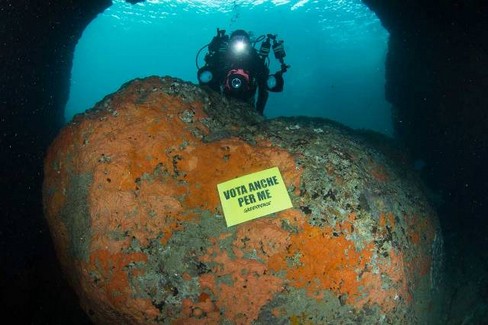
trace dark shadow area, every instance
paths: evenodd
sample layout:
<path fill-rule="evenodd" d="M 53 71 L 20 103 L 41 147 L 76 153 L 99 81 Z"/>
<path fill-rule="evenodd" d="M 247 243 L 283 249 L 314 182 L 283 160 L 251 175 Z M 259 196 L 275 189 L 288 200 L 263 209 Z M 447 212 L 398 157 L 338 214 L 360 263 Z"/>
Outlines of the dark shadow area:
<path fill-rule="evenodd" d="M 457 1 L 442 2 L 436 1 L 426 3 L 410 1 L 386 5 L 383 1 L 367 1 L 378 14 L 391 34 L 386 65 L 387 72 L 386 97 L 393 105 L 394 123 L 398 138 L 406 145 L 413 159 L 425 160 L 426 165 L 422 172 L 423 179 L 432 192 L 432 204 L 437 207 L 443 230 L 445 247 L 445 283 L 449 291 L 445 299 L 446 321 L 453 324 L 465 323 L 482 324 L 488 321 L 486 293 L 488 289 L 487 237 L 488 175 L 485 166 L 488 161 L 488 137 L 486 131 L 488 124 L 488 97 L 486 93 L 488 82 L 488 43 L 485 36 L 488 25 L 488 6 L 478 1 L 461 2 Z"/>
<path fill-rule="evenodd" d="M 41 185 L 43 176 L 42 167 L 46 149 L 63 124 L 63 109 L 68 96 L 70 72 L 75 45 L 86 25 L 100 12 L 110 5 L 111 1 L 67 1 L 49 2 L 33 0 L 7 1 L 0 3 L 0 105 L 1 109 L 0 126 L 0 198 L 0 301 L 4 323 L 31 324 L 82 324 L 88 321 L 76 302 L 74 292 L 68 287 L 57 262 L 47 226 L 42 212 Z"/>

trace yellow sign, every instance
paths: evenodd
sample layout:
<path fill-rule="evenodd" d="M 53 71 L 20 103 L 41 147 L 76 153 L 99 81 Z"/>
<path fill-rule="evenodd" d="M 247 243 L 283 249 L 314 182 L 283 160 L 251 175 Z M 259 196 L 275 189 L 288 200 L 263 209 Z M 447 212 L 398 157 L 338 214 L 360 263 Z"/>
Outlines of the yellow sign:
<path fill-rule="evenodd" d="M 217 185 L 221 203 L 226 221 L 228 227 L 273 213 L 293 207 L 285 185 L 278 167 L 274 167 L 269 169 L 247 175 L 221 183 Z"/>

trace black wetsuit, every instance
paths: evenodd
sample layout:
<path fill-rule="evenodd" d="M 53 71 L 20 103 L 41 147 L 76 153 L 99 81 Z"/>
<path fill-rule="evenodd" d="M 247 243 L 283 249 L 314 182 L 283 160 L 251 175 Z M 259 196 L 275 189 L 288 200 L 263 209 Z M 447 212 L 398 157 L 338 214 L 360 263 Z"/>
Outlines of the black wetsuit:
<path fill-rule="evenodd" d="M 213 76 L 212 80 L 205 84 L 217 92 L 223 92 L 226 96 L 237 98 L 244 101 L 249 101 L 256 109 L 262 115 L 268 98 L 268 91 L 272 91 L 277 92 L 283 89 L 268 89 L 266 84 L 269 72 L 265 59 L 260 57 L 255 48 L 249 46 L 246 53 L 234 54 L 226 39 L 215 38 L 209 46 L 209 52 L 205 57 L 206 64 L 198 71 L 207 70 L 212 72 Z M 237 91 L 228 87 L 230 72 L 235 71 L 241 69 L 245 75 L 249 76 L 249 82 Z M 257 100 L 254 102 L 256 91 L 258 92 Z"/>

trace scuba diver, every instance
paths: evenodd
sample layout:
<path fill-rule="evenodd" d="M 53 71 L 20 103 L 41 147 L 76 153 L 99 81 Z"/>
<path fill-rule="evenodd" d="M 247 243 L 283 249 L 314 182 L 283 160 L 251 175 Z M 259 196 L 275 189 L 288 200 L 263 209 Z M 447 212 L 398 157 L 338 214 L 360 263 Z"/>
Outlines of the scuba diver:
<path fill-rule="evenodd" d="M 258 37 L 255 41 L 251 41 L 250 35 L 243 30 L 236 30 L 229 36 L 225 34 L 225 30 L 217 29 L 217 34 L 210 43 L 202 47 L 196 55 L 197 75 L 200 85 L 207 85 L 212 89 L 227 96 L 250 102 L 262 116 L 267 101 L 269 92 L 282 92 L 284 85 L 283 74 L 290 67 L 284 63 L 285 52 L 283 42 L 276 39 L 276 35 L 269 34 Z M 281 69 L 274 74 L 269 75 L 269 62 L 268 55 L 272 47 L 276 59 L 281 63 Z M 198 56 L 205 47 L 208 47 L 208 52 L 205 56 L 205 65 L 200 68 L 198 64 Z M 258 52 L 255 47 L 258 42 L 262 42 Z M 257 90 L 258 94 L 255 102 L 255 95 Z"/>

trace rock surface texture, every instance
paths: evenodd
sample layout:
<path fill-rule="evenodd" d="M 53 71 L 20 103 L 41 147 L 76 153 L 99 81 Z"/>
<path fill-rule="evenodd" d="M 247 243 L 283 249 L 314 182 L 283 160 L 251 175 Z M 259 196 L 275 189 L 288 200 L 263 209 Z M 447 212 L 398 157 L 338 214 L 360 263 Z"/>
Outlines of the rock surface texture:
<path fill-rule="evenodd" d="M 436 216 L 427 204 L 414 176 L 351 131 L 326 121 L 299 118 L 264 120 L 247 106 L 204 91 L 194 85 L 170 78 L 153 77 L 130 82 L 66 126 L 51 146 L 46 159 L 43 192 L 45 211 L 60 261 L 86 312 L 95 323 L 256 324 L 296 324 L 337 322 L 388 323 L 427 323 L 439 318 L 436 301 L 442 243 Z M 294 208 L 227 228 L 217 193 L 217 183 L 275 166 L 279 167 Z"/>

